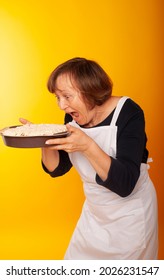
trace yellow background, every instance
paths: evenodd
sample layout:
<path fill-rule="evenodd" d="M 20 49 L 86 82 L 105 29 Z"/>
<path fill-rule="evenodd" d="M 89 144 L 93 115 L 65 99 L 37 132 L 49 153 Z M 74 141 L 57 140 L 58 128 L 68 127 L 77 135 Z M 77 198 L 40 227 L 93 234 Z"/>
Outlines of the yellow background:
<path fill-rule="evenodd" d="M 164 110 L 163 99 L 163 11 L 164 5 L 162 0 L 85 0 L 81 1 L 71 0 L 60 1 L 54 0 L 25 1 L 19 0 L 0 0 L 0 128 L 12 125 L 19 124 L 18 117 L 24 117 L 36 123 L 62 123 L 64 114 L 58 109 L 53 96 L 46 89 L 47 78 L 56 65 L 68 59 L 76 56 L 80 56 L 96 60 L 109 74 L 114 82 L 114 95 L 128 95 L 139 103 L 145 112 L 148 143 L 150 154 L 154 161 L 151 165 L 150 174 L 156 186 L 159 204 L 159 233 L 160 243 L 159 258 L 164 259 L 163 220 L 164 207 L 163 168 L 163 128 L 162 111 Z M 81 182 L 74 169 L 62 178 L 53 179 L 43 172 L 40 161 L 40 149 L 18 149 L 6 147 L 0 138 L 0 259 L 62 259 L 80 212 L 84 197 Z"/>

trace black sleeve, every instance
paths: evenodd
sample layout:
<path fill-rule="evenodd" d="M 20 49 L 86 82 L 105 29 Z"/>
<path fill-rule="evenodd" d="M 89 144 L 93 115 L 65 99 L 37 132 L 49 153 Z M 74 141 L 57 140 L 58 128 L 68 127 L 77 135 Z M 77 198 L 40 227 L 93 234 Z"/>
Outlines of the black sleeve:
<path fill-rule="evenodd" d="M 143 111 L 139 108 L 135 106 L 134 108 L 128 107 L 126 112 L 126 105 L 123 111 L 120 115 L 118 121 L 118 125 L 120 127 L 117 139 L 117 151 L 116 158 L 111 158 L 112 162 L 106 181 L 102 181 L 100 177 L 96 174 L 96 182 L 101 185 L 109 189 L 117 194 L 122 197 L 125 197 L 131 194 L 139 177 L 140 173 L 140 166 L 144 155 L 146 138 L 145 131 L 145 124 Z"/>
<path fill-rule="evenodd" d="M 72 165 L 71 161 L 70 160 L 67 152 L 60 150 L 59 153 L 59 164 L 56 168 L 56 169 L 50 172 L 46 167 L 42 161 L 42 164 L 43 170 L 47 173 L 52 177 L 58 177 L 63 175 L 69 171 L 71 169 Z"/>
<path fill-rule="evenodd" d="M 62 150 L 60 150 L 59 153 L 59 164 L 56 169 L 51 172 L 47 169 L 43 162 L 40 163 L 42 163 L 42 167 L 44 171 L 50 175 L 52 177 L 58 177 L 63 175 L 69 171 L 71 169 L 72 165 L 72 164 L 69 158 L 68 153 Z M 65 117 L 64 122 L 65 124 L 71 121 L 72 119 L 70 115 L 66 114 Z"/>

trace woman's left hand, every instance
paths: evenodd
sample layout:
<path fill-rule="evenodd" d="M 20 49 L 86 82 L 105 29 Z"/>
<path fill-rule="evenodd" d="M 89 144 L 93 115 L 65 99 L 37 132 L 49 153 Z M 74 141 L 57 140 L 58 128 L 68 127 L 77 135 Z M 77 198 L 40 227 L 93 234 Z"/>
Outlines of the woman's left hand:
<path fill-rule="evenodd" d="M 91 138 L 81 130 L 80 129 L 70 125 L 71 124 L 66 124 L 67 129 L 70 134 L 68 137 L 62 138 L 51 139 L 46 141 L 47 147 L 50 145 L 55 145 L 49 147 L 50 149 L 59 150 L 63 150 L 69 153 L 79 151 L 83 153 L 85 153 L 92 143 L 93 142 L 92 138 Z"/>

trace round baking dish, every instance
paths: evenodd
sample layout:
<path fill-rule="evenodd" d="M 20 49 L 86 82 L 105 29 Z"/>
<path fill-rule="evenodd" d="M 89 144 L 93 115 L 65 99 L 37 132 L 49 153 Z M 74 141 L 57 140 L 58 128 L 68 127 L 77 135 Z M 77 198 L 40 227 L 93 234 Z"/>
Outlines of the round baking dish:
<path fill-rule="evenodd" d="M 70 132 L 66 131 L 62 132 L 51 135 L 37 136 L 8 136 L 3 134 L 3 133 L 6 129 L 18 127 L 16 126 L 12 126 L 2 129 L 0 133 L 3 139 L 5 145 L 10 147 L 21 148 L 36 148 L 47 147 L 47 145 L 45 143 L 48 139 L 63 138 L 68 136 Z M 48 146 L 50 146 L 49 144 Z"/>

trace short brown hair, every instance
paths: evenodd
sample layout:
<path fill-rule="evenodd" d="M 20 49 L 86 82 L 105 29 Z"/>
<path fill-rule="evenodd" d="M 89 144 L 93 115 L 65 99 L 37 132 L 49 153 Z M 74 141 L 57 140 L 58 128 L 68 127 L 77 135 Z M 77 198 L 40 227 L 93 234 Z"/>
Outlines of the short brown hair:
<path fill-rule="evenodd" d="M 83 58 L 76 57 L 69 60 L 61 64 L 54 69 L 49 78 L 47 85 L 48 89 L 51 93 L 55 93 L 56 87 L 56 81 L 59 75 L 68 74 L 70 78 L 72 78 L 76 86 L 84 98 L 91 107 L 93 107 L 96 105 L 100 106 L 111 96 L 112 92 L 113 84 L 110 78 L 107 74 L 97 62 Z"/>

